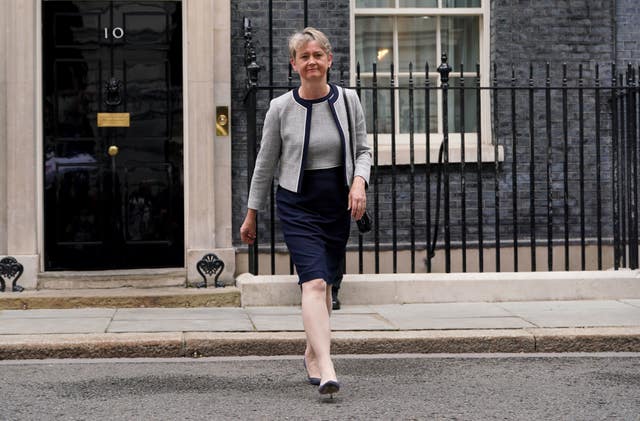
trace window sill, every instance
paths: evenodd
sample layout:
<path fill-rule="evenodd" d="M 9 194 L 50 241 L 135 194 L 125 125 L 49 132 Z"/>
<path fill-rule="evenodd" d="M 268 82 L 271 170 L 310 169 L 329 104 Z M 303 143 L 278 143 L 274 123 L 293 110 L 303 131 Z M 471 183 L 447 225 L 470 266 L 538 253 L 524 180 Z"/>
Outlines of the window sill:
<path fill-rule="evenodd" d="M 411 161 L 411 154 L 409 136 L 404 134 L 396 136 L 396 154 L 395 165 L 409 165 Z M 391 135 L 378 135 L 378 166 L 392 166 Z M 481 163 L 494 163 L 497 155 L 498 162 L 504 162 L 504 149 L 502 145 L 497 145 L 497 151 L 495 145 L 488 143 L 481 143 Z M 477 138 L 475 134 L 465 134 L 464 163 L 477 163 L 478 157 Z M 462 155 L 461 138 L 459 134 L 451 134 L 449 138 L 449 150 L 448 163 L 462 163 Z M 426 158 L 425 135 L 414 135 L 414 165 L 425 164 Z M 433 133 L 430 137 L 429 163 L 438 163 L 439 150 L 442 142 L 442 135 Z M 369 142 L 373 149 L 373 135 L 369 135 Z"/>

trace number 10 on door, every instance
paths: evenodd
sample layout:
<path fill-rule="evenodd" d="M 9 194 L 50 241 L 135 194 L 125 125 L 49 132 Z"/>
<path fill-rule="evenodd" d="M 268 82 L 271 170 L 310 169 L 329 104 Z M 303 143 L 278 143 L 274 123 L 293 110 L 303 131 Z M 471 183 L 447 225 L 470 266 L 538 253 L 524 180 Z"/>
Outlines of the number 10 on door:
<path fill-rule="evenodd" d="M 119 27 L 114 27 L 111 31 L 112 38 L 119 39 L 123 38 L 124 34 L 125 34 L 123 28 Z M 104 37 L 105 39 L 109 39 L 109 28 L 105 26 L 104 31 Z"/>

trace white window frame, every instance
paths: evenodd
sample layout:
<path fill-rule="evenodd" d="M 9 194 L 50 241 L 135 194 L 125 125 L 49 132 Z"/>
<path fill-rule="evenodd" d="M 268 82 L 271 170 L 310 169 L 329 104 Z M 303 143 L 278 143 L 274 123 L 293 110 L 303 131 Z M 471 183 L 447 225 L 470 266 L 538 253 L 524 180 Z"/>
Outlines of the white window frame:
<path fill-rule="evenodd" d="M 483 88 L 490 85 L 490 0 L 481 0 L 481 7 L 473 8 L 401 8 L 356 8 L 356 0 L 350 0 L 350 69 L 356 69 L 356 56 L 355 23 L 356 17 L 365 16 L 477 16 L 479 20 L 479 39 L 480 83 Z M 495 152 L 492 140 L 490 91 L 480 90 L 481 112 L 482 162 L 494 162 Z M 400 124 L 396 124 L 396 165 L 410 164 L 410 133 L 399 133 Z M 391 165 L 392 133 L 378 133 L 378 165 Z M 477 161 L 477 132 L 465 132 L 464 141 L 465 162 L 471 163 Z M 449 132 L 449 162 L 461 162 L 462 151 L 461 142 L 461 133 Z M 438 133 L 430 133 L 430 160 L 433 164 L 438 161 L 438 152 L 443 139 L 442 118 L 438 117 Z M 414 164 L 424 164 L 426 156 L 426 135 L 422 133 L 414 133 Z M 440 64 L 441 51 L 440 32 L 438 27 L 436 44 L 438 63 L 429 63 L 430 68 L 429 77 L 436 77 L 440 86 L 440 77 L 436 69 Z M 475 83 L 475 64 L 471 65 L 467 64 L 467 70 L 463 74 L 467 83 Z M 438 115 L 442 117 L 442 91 L 437 90 Z M 395 101 L 396 107 L 395 114 L 396 122 L 399 122 L 399 91 L 395 92 Z M 399 63 L 398 55 L 397 36 L 394 36 L 394 63 Z M 349 74 L 352 87 L 356 82 L 355 70 Z M 503 148 L 498 145 L 498 160 L 503 161 Z M 370 144 L 373 145 L 373 135 L 368 127 Z M 442 6 L 443 0 L 438 0 L 438 5 Z M 399 80 L 399 75 L 395 74 L 395 80 Z M 378 71 L 381 76 L 387 73 Z M 400 0 L 395 0 L 397 6 Z M 395 27 L 393 33 L 398 33 Z"/>

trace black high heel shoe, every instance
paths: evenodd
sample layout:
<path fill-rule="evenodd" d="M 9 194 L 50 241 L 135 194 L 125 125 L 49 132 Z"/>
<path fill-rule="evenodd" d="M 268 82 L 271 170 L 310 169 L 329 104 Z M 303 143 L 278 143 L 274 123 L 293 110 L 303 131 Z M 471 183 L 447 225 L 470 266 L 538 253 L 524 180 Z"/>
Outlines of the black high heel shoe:
<path fill-rule="evenodd" d="M 338 292 L 339 290 L 333 286 L 332 287 L 332 310 L 338 310 L 341 308 L 341 304 L 339 299 L 338 296 Z"/>
<path fill-rule="evenodd" d="M 320 385 L 321 379 L 316 377 L 313 377 L 309 376 L 309 375 L 306 363 L 306 358 L 304 358 L 303 361 L 303 365 L 307 374 L 309 384 L 313 385 L 318 386 Z"/>
<path fill-rule="evenodd" d="M 323 395 L 330 394 L 332 399 L 333 398 L 333 394 L 337 393 L 339 391 L 340 387 L 340 383 L 336 381 L 330 380 L 320 385 L 318 389 L 319 393 Z"/>

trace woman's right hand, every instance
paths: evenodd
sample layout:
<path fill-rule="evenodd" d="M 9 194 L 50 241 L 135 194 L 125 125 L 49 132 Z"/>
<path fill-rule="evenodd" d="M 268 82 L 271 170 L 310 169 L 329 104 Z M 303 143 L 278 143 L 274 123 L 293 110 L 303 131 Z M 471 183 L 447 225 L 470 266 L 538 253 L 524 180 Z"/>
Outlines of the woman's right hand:
<path fill-rule="evenodd" d="M 247 244 L 253 244 L 255 240 L 256 236 L 256 210 L 252 209 L 248 209 L 246 216 L 242 225 L 240 229 L 241 241 Z"/>

